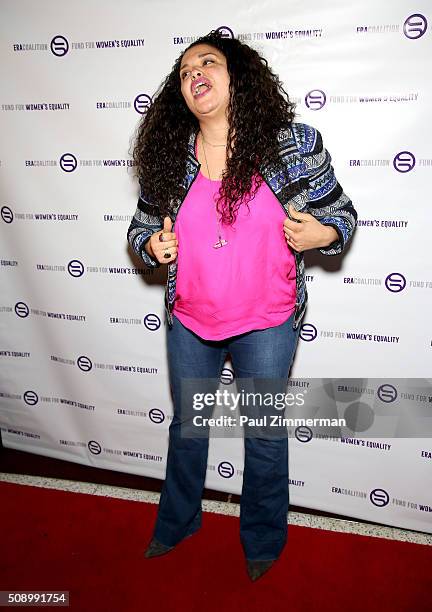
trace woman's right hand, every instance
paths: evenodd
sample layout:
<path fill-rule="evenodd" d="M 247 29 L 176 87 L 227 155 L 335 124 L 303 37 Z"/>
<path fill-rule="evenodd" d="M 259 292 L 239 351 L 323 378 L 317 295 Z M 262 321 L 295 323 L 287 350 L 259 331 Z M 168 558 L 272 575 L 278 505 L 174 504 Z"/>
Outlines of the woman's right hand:
<path fill-rule="evenodd" d="M 178 242 L 175 233 L 172 232 L 172 219 L 167 215 L 164 219 L 164 225 L 162 230 L 153 234 L 146 244 L 146 248 L 151 256 L 158 260 L 159 263 L 164 264 L 172 263 L 176 259 L 178 250 L 177 251 Z M 169 257 L 164 257 L 165 254 L 170 255 Z"/>

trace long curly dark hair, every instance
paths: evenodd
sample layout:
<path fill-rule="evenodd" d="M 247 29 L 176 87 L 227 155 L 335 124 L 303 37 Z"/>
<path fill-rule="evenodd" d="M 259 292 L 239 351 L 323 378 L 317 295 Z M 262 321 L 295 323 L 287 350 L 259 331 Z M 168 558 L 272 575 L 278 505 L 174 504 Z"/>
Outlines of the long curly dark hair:
<path fill-rule="evenodd" d="M 187 106 L 181 92 L 180 69 L 183 54 L 197 44 L 209 44 L 224 54 L 230 79 L 228 113 L 228 137 L 227 162 L 217 200 L 217 209 L 224 223 L 233 224 L 239 207 L 253 198 L 262 181 L 260 171 L 265 165 L 277 170 L 284 170 L 278 151 L 277 135 L 280 129 L 288 127 L 295 117 L 295 103 L 291 102 L 277 75 L 272 72 L 266 59 L 260 56 L 257 51 L 237 39 L 225 38 L 215 29 L 210 33 L 197 39 L 179 55 L 170 73 L 160 85 L 147 112 L 139 122 L 133 146 L 133 158 L 138 180 L 149 202 L 156 207 L 161 218 L 170 214 L 173 204 L 180 200 L 186 171 L 187 147 L 191 131 L 199 131 L 199 122 Z"/>

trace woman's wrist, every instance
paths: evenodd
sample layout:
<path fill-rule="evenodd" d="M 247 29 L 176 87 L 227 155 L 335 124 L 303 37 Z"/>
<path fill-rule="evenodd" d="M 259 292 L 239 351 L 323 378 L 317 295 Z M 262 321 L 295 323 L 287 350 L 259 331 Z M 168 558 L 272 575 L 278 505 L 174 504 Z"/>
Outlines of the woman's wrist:
<path fill-rule="evenodd" d="M 326 240 L 325 244 L 322 245 L 322 247 L 327 247 L 331 245 L 334 242 L 339 239 L 339 236 L 337 232 L 333 226 L 328 225 L 324 225 L 324 228 L 326 232 L 325 237 L 326 235 Z"/>
<path fill-rule="evenodd" d="M 149 239 L 145 242 L 144 247 L 144 248 L 146 252 L 150 257 L 155 258 L 155 256 L 151 246 L 151 239 Z"/>

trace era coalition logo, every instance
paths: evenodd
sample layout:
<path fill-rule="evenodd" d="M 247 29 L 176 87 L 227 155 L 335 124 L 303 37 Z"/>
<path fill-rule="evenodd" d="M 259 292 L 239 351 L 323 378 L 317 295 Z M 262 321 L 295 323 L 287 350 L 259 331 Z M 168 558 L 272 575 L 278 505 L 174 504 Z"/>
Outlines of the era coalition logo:
<path fill-rule="evenodd" d="M 310 442 L 313 438 L 313 433 L 311 429 L 309 427 L 305 426 L 300 426 L 295 429 L 295 436 L 298 441 L 304 443 Z"/>
<path fill-rule="evenodd" d="M 224 478 L 231 478 L 234 474 L 234 467 L 231 463 L 227 461 L 220 462 L 217 469 L 220 476 Z"/>
<path fill-rule="evenodd" d="M 152 408 L 149 412 L 149 417 L 152 422 L 156 424 L 160 424 L 164 422 L 165 418 L 165 416 L 162 410 L 156 408 Z"/>
<path fill-rule="evenodd" d="M 379 386 L 377 390 L 377 395 L 380 400 L 384 403 L 392 403 L 397 399 L 398 395 L 397 389 L 391 384 L 387 383 Z"/>
<path fill-rule="evenodd" d="M 389 499 L 389 494 L 384 489 L 380 489 L 378 488 L 371 491 L 369 496 L 370 500 L 375 506 L 380 507 L 384 507 L 389 504 L 390 497 Z"/>
<path fill-rule="evenodd" d="M 235 378 L 234 373 L 230 368 L 226 367 L 224 367 L 221 372 L 220 378 L 220 382 L 225 385 L 229 385 L 233 383 L 234 379 Z"/>
<path fill-rule="evenodd" d="M 12 223 L 14 216 L 12 210 L 7 206 L 3 206 L 0 212 L 2 220 L 6 223 Z"/>
<path fill-rule="evenodd" d="M 234 33 L 232 29 L 227 26 L 219 26 L 216 30 L 221 36 L 225 38 L 229 38 L 233 39 L 234 37 Z"/>
<path fill-rule="evenodd" d="M 14 308 L 16 315 L 20 317 L 21 318 L 25 318 L 29 316 L 30 310 L 27 304 L 23 302 L 17 302 Z"/>
<path fill-rule="evenodd" d="M 58 57 L 62 57 L 68 53 L 69 49 L 69 45 L 68 41 L 65 37 L 60 35 L 57 35 L 51 39 L 50 46 L 51 52 Z"/>
<path fill-rule="evenodd" d="M 405 21 L 403 27 L 403 31 L 405 36 L 410 39 L 417 39 L 421 37 L 426 33 L 428 25 L 427 20 L 425 16 L 421 14 L 411 14 Z"/>
<path fill-rule="evenodd" d="M 326 103 L 327 99 L 326 95 L 324 91 L 319 89 L 315 89 L 308 92 L 305 97 L 305 104 L 308 109 L 315 111 L 322 109 Z"/>
<path fill-rule="evenodd" d="M 303 340 L 307 342 L 309 342 L 315 340 L 317 336 L 317 329 L 313 324 L 307 323 L 301 324 L 299 337 Z"/>
<path fill-rule="evenodd" d="M 143 319 L 143 323 L 146 328 L 150 331 L 154 331 L 158 330 L 161 326 L 161 319 L 154 313 L 148 313 Z"/>
<path fill-rule="evenodd" d="M 401 151 L 395 155 L 393 161 L 393 165 L 396 171 L 402 173 L 406 173 L 411 171 L 415 167 L 416 161 L 414 154 L 408 151 Z"/>
<path fill-rule="evenodd" d="M 90 358 L 84 355 L 80 355 L 82 356 L 79 356 L 76 362 L 78 367 L 81 371 L 86 372 L 90 371 L 93 367 L 92 360 L 91 362 Z"/>
<path fill-rule="evenodd" d="M 23 395 L 23 399 L 25 403 L 32 406 L 37 404 L 39 400 L 37 393 L 31 390 L 26 390 Z"/>
<path fill-rule="evenodd" d="M 88 443 L 88 448 L 91 453 L 95 455 L 97 455 L 101 453 L 102 451 L 101 445 L 97 441 L 93 440 L 90 440 Z"/>
<path fill-rule="evenodd" d="M 72 153 L 65 153 L 60 157 L 60 161 L 59 164 L 62 170 L 66 172 L 72 172 L 76 169 L 78 164 L 77 159 Z"/>
<path fill-rule="evenodd" d="M 388 275 L 385 279 L 385 286 L 390 292 L 397 293 L 402 291 L 406 286 L 406 278 L 401 274 L 397 272 L 393 272 Z"/>
<path fill-rule="evenodd" d="M 152 98 L 148 95 L 143 93 L 138 95 L 137 95 L 135 99 L 134 100 L 134 108 L 136 112 L 143 115 L 147 113 L 152 103 Z"/>
<path fill-rule="evenodd" d="M 72 260 L 68 263 L 67 268 L 68 271 L 71 276 L 76 278 L 81 277 L 84 273 L 84 265 L 78 260 Z"/>

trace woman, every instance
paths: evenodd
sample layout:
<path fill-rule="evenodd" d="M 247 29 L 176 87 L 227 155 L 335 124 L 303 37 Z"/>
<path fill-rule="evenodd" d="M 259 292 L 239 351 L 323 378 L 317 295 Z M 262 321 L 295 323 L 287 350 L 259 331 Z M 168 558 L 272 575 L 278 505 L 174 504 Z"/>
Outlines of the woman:
<path fill-rule="evenodd" d="M 165 300 L 170 384 L 173 397 L 174 415 L 170 426 L 166 476 L 161 494 L 156 525 L 146 558 L 166 553 L 201 527 L 201 497 L 206 474 L 208 446 L 208 428 L 192 428 L 192 391 L 216 391 L 221 369 L 229 352 L 237 380 L 254 382 L 254 388 L 280 390 L 286 387 L 307 302 L 303 256 L 304 250 L 315 249 L 330 256 L 342 252 L 355 230 L 357 213 L 337 181 L 319 131 L 310 126 L 294 122 L 294 108 L 277 77 L 255 50 L 235 39 L 226 39 L 214 31 L 191 44 L 178 58 L 138 128 L 134 154 L 141 190 L 137 208 L 128 230 L 128 241 L 149 268 L 169 264 Z M 251 580 L 259 578 L 279 557 L 286 543 L 288 502 L 288 439 L 286 429 L 276 435 L 245 428 L 245 455 L 240 515 L 240 535 Z"/>

